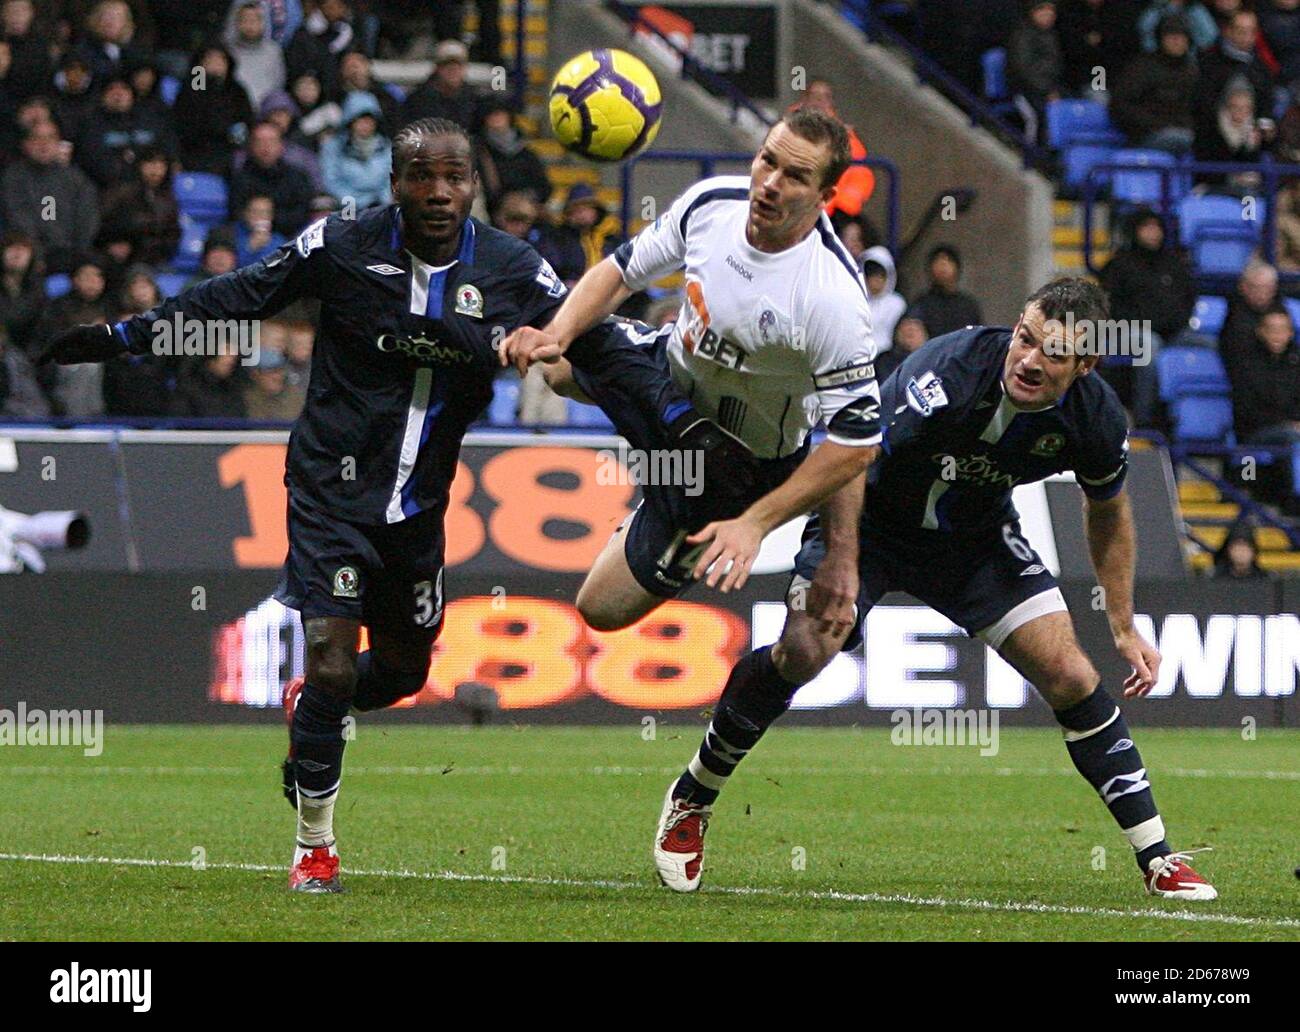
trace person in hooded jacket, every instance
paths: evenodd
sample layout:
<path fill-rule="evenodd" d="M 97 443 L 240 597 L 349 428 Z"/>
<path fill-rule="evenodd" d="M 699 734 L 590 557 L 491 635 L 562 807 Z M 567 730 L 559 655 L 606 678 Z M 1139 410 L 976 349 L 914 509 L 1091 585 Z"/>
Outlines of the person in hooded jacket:
<path fill-rule="evenodd" d="M 338 198 L 354 198 L 357 210 L 377 205 L 391 203 L 391 142 L 378 131 L 382 114 L 376 97 L 366 92 L 349 93 L 342 106 L 343 116 L 342 130 L 322 143 L 320 152 L 322 175 L 326 191 Z"/>
<path fill-rule="evenodd" d="M 88 61 L 74 50 L 62 57 L 53 80 L 53 115 L 68 140 L 76 139 L 85 123 L 93 118 L 98 104 L 98 95 Z"/>
<path fill-rule="evenodd" d="M 1214 577 L 1224 579 L 1252 579 L 1267 578 L 1269 574 L 1258 565 L 1258 551 L 1254 538 L 1253 527 L 1247 522 L 1239 520 L 1230 530 L 1222 545 L 1214 554 Z"/>
<path fill-rule="evenodd" d="M 282 48 L 269 36 L 269 25 L 260 0 L 235 0 L 231 7 L 222 39 L 236 61 L 235 77 L 245 88 L 253 105 L 260 105 L 263 98 L 274 90 L 284 87 L 287 76 L 286 65 Z"/>
<path fill-rule="evenodd" d="M 1195 126 L 1192 98 L 1198 82 L 1197 66 L 1191 48 L 1191 31 L 1181 14 L 1169 13 L 1159 21 L 1157 52 L 1140 54 L 1125 67 L 1116 81 L 1110 105 L 1111 119 L 1135 147 L 1160 149 L 1183 154 L 1192 147 Z"/>
<path fill-rule="evenodd" d="M 1292 516 L 1300 512 L 1300 501 L 1297 497 L 1296 458 L 1300 450 L 1300 348 L 1296 343 L 1294 322 L 1284 305 L 1276 305 L 1259 318 L 1256 328 L 1256 338 L 1249 350 L 1238 359 L 1232 383 L 1234 422 L 1238 441 L 1247 444 L 1275 445 L 1290 449 L 1291 454 L 1259 469 L 1256 481 L 1249 486 L 1257 498 L 1280 505 Z"/>
<path fill-rule="evenodd" d="M 149 112 L 136 110 L 134 93 L 124 72 L 108 77 L 100 93 L 100 105 L 94 117 L 85 122 L 75 142 L 73 159 L 102 190 L 130 178 L 138 155 L 147 148 L 161 148 L 170 158 L 178 152 L 170 117 L 163 118 Z"/>
<path fill-rule="evenodd" d="M 325 189 L 319 155 L 298 129 L 299 113 L 298 105 L 287 91 L 277 90 L 264 99 L 258 113 L 260 121 L 269 121 L 281 130 L 285 163 L 302 171 L 309 177 L 315 190 L 323 193 Z M 233 164 L 236 171 L 242 168 L 248 154 L 242 150 L 235 154 Z"/>
<path fill-rule="evenodd" d="M 43 315 L 47 301 L 41 268 L 36 259 L 36 247 L 32 238 L 24 233 L 11 229 L 0 235 L 0 323 L 12 343 L 25 351 L 33 350 L 35 329 Z"/>
<path fill-rule="evenodd" d="M 1149 321 L 1153 331 L 1165 340 L 1171 340 L 1188 327 L 1197 297 L 1197 289 L 1186 255 L 1168 246 L 1164 225 L 1159 215 L 1151 209 L 1145 207 L 1137 210 L 1130 219 L 1129 230 L 1131 242 L 1119 249 L 1101 272 L 1101 284 L 1109 293 L 1112 319 Z"/>
<path fill-rule="evenodd" d="M 50 56 L 50 42 L 35 21 L 35 9 L 33 0 L 5 0 L 0 6 L 0 33 L 9 44 L 12 58 L 12 70 L 10 76 L 16 96 L 21 100 L 33 95 L 48 93 L 53 72 Z"/>
<path fill-rule="evenodd" d="M 141 152 L 130 176 L 108 188 L 103 195 L 101 233 L 130 243 L 130 258 L 156 267 L 169 263 L 175 254 L 181 236 L 178 205 L 174 195 L 171 168 L 166 152 L 157 147 L 150 147 Z"/>
<path fill-rule="evenodd" d="M 868 304 L 870 309 L 872 330 L 877 347 L 877 354 L 883 354 L 892 347 L 895 327 L 908 306 L 903 296 L 896 291 L 897 275 L 894 259 L 889 249 L 883 246 L 873 246 L 862 253 L 861 262 L 863 274 L 868 290 Z"/>
<path fill-rule="evenodd" d="M 1109 293 L 1112 319 L 1138 328 L 1138 333 L 1144 335 L 1148 325 L 1151 335 L 1138 341 L 1144 351 L 1117 357 L 1120 361 L 1102 362 L 1099 372 L 1116 389 L 1125 405 L 1133 412 L 1135 424 L 1146 428 L 1156 425 L 1158 400 L 1155 354 L 1161 346 L 1187 331 L 1198 293 L 1186 254 L 1168 246 L 1162 218 L 1149 208 L 1139 209 L 1131 218 L 1129 243 L 1117 251 L 1102 271 L 1101 284 Z"/>
<path fill-rule="evenodd" d="M 489 209 L 493 211 L 504 194 L 521 191 L 530 193 L 539 205 L 545 205 L 551 194 L 551 185 L 543 161 L 527 146 L 527 142 L 514 123 L 512 105 L 503 98 L 492 98 L 485 104 L 478 148 L 478 166 Z"/>
<path fill-rule="evenodd" d="M 246 139 L 254 119 L 252 106 L 246 91 L 235 77 L 235 64 L 230 52 L 220 44 L 212 43 L 197 49 L 191 59 L 191 68 L 202 69 L 202 77 L 192 74 L 184 79 L 172 110 L 179 143 L 181 163 L 185 170 L 210 173 L 226 177 L 231 173 L 233 155 Z"/>

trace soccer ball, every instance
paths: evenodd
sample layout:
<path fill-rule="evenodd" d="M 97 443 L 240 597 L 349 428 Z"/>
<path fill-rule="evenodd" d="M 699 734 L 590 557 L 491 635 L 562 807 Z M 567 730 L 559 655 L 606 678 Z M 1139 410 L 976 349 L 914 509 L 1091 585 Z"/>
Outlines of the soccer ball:
<path fill-rule="evenodd" d="M 650 69 L 636 57 L 620 49 L 597 49 L 577 55 L 562 66 L 552 82 L 549 103 L 550 119 L 555 138 L 570 150 L 597 161 L 619 161 L 630 157 L 649 145 L 658 132 L 662 110 L 661 94 L 658 83 Z"/>

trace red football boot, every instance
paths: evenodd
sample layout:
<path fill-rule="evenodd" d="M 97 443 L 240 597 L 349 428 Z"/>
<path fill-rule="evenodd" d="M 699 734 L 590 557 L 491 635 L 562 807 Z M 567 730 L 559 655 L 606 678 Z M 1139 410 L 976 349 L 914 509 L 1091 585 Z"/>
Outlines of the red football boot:
<path fill-rule="evenodd" d="M 1199 901 L 1215 900 L 1218 894 L 1215 888 L 1193 870 L 1187 862 L 1192 853 L 1204 851 L 1199 849 L 1185 852 L 1176 852 L 1152 859 L 1144 876 L 1146 890 L 1149 894 L 1172 898 Z"/>
<path fill-rule="evenodd" d="M 673 798 L 672 793 L 675 781 L 665 798 L 654 841 L 653 856 L 661 883 L 677 892 L 691 892 L 697 890 L 701 880 L 704 837 L 712 811 L 710 807 Z"/>
<path fill-rule="evenodd" d="M 340 863 L 335 846 L 332 842 L 329 846 L 307 847 L 297 844 L 289 879 L 289 890 L 306 893 L 338 893 L 344 891 L 340 878 Z"/>

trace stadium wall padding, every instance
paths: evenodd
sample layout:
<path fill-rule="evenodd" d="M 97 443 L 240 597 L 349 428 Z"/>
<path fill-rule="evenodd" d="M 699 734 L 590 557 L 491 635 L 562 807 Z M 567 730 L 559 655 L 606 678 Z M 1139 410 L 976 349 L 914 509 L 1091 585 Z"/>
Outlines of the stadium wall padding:
<path fill-rule="evenodd" d="M 49 572 L 0 575 L 0 707 L 102 708 L 109 721 L 275 721 L 283 684 L 302 671 L 301 624 L 271 598 L 284 552 L 283 435 L 89 431 L 66 433 L 9 431 L 15 460 L 0 478 L 0 505 L 22 512 L 78 508 L 91 519 L 92 543 L 80 552 L 48 552 Z M 611 531 L 635 505 L 635 486 L 608 480 L 611 438 L 479 433 L 461 451 L 461 485 L 448 515 L 447 622 L 426 687 L 411 709 L 366 719 L 466 721 L 471 715 L 454 701 L 458 684 L 488 684 L 503 711 L 498 719 L 531 722 L 637 721 L 644 713 L 697 725 L 716 698 L 735 658 L 778 634 L 796 531 L 770 539 L 750 586 L 727 597 L 699 589 L 633 628 L 605 636 L 586 629 L 571 602 L 586 570 Z M 1144 579 L 1136 592 L 1140 624 L 1165 653 L 1166 672 L 1154 698 L 1126 704 L 1133 723 L 1239 727 L 1246 717 L 1265 727 L 1297 723 L 1296 682 L 1300 672 L 1300 589 L 1295 582 Z M 937 614 L 902 596 L 889 597 L 868 616 L 865 651 L 843 657 L 798 697 L 791 722 L 884 724 L 899 707 L 996 708 L 1008 723 L 1051 724 L 1050 714 L 1011 670 Z M 1124 676 L 1091 582 L 1067 575 L 1063 581 L 1082 643 L 1117 696 Z"/>

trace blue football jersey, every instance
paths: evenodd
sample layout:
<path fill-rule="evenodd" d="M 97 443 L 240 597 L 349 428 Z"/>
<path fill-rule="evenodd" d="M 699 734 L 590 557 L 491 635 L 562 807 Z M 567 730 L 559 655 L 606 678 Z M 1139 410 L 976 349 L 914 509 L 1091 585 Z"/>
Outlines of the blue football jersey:
<path fill-rule="evenodd" d="M 203 282 L 116 327 L 133 353 L 150 352 L 157 326 L 177 319 L 212 321 L 266 318 L 304 297 L 320 300 L 320 317 L 305 407 L 291 434 L 285 481 L 293 492 L 316 501 L 340 518 L 367 524 L 394 523 L 424 511 L 445 509 L 463 435 L 489 402 L 499 365 L 494 346 L 516 327 L 546 325 L 566 291 L 547 262 L 527 243 L 471 218 L 464 225 L 458 254 L 449 264 L 437 268 L 419 260 L 402 247 L 400 210 L 393 205 L 365 210 L 350 221 L 334 215 L 310 225 L 298 237 L 254 264 Z"/>
<path fill-rule="evenodd" d="M 1013 332 L 1006 328 L 971 327 L 932 339 L 907 358 L 882 385 L 883 454 L 870 472 L 863 517 L 897 532 L 974 532 L 1018 518 L 1010 495 L 1015 485 L 1038 481 L 1057 473 L 1073 471 L 1085 494 L 1094 499 L 1113 498 L 1122 488 L 1127 470 L 1127 417 L 1112 388 L 1096 373 L 1079 377 L 1056 404 L 1036 412 L 1015 409 L 1002 386 L 1002 374 Z"/>

